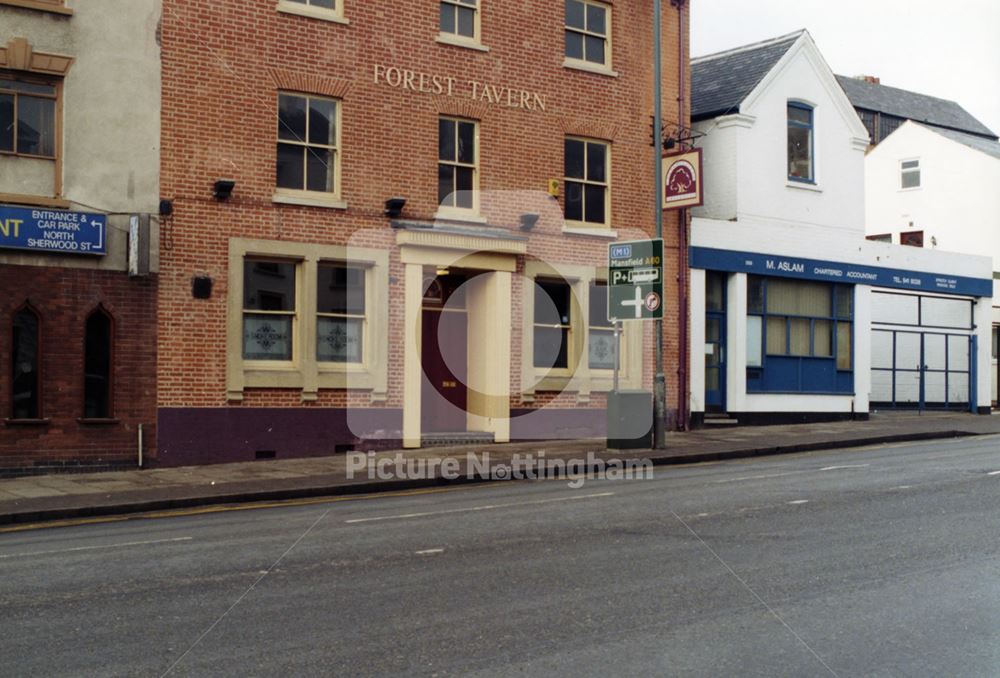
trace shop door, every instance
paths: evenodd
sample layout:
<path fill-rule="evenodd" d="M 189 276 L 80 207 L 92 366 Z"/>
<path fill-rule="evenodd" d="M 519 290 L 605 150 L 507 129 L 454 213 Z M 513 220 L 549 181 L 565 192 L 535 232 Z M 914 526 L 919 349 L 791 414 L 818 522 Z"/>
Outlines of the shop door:
<path fill-rule="evenodd" d="M 422 363 L 424 376 L 421 394 L 421 425 L 423 433 L 442 433 L 465 432 L 467 427 L 468 320 L 464 304 L 455 291 L 465 280 L 451 275 L 436 279 L 425 296 L 422 314 Z"/>
<path fill-rule="evenodd" d="M 713 413 L 725 412 L 726 360 L 726 309 L 725 293 L 727 274 L 709 271 L 706 275 L 706 299 L 705 354 L 705 402 L 706 412 Z"/>

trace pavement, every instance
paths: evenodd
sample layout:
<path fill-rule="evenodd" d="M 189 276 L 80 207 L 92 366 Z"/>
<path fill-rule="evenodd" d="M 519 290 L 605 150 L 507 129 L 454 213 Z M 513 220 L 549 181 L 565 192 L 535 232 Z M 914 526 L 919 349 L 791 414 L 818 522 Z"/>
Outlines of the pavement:
<path fill-rule="evenodd" d="M 370 462 L 375 466 L 381 460 L 419 465 L 425 473 L 397 474 L 385 479 L 370 474 L 364 469 L 350 477 L 347 454 L 305 459 L 267 460 L 238 463 L 83 474 L 40 475 L 0 480 L 0 526 L 217 505 L 396 491 L 453 483 L 490 481 L 469 469 L 469 454 L 474 452 L 477 465 L 487 458 L 491 468 L 509 466 L 514 460 L 530 455 L 536 468 L 540 462 L 550 468 L 561 461 L 591 459 L 599 461 L 618 459 L 648 460 L 654 465 L 690 464 L 789 453 L 861 447 L 880 444 L 1000 434 L 1000 417 L 955 413 L 876 413 L 867 421 L 747 427 L 720 425 L 694 431 L 668 434 L 666 450 L 608 451 L 603 439 L 518 443 L 469 447 L 444 447 L 375 453 Z M 445 459 L 457 459 L 452 479 L 443 477 L 441 463 Z"/>

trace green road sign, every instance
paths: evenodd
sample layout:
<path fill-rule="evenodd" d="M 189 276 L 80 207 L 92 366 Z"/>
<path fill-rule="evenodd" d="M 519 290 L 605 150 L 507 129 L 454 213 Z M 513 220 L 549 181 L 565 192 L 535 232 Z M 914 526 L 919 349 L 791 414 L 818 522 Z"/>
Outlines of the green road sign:
<path fill-rule="evenodd" d="M 659 319 L 663 317 L 663 239 L 635 241 L 609 243 L 608 267 L 608 321 L 616 321 Z"/>

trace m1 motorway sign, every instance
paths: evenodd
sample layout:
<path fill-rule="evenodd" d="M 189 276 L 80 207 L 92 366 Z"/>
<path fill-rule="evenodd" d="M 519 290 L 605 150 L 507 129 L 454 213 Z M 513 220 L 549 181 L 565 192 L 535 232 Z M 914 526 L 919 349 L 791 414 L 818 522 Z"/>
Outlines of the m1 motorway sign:
<path fill-rule="evenodd" d="M 646 240 L 610 243 L 608 262 L 608 320 L 612 322 L 620 321 L 658 319 L 663 318 L 663 239 Z"/>
<path fill-rule="evenodd" d="M 107 219 L 106 215 L 44 208 L 25 208 L 0 205 L 0 249 L 12 249 L 51 253 L 94 255 L 106 255 L 106 237 Z"/>

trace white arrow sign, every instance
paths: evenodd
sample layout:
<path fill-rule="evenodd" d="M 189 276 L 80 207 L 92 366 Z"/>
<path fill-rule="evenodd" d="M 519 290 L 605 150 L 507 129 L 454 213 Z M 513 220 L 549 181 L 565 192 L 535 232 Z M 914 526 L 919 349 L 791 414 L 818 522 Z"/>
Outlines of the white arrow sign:
<path fill-rule="evenodd" d="M 642 289 L 641 287 L 635 287 L 635 295 L 634 299 L 621 301 L 621 305 L 626 307 L 631 306 L 635 308 L 635 319 L 642 319 L 642 309 L 644 305 L 644 299 Z"/>

